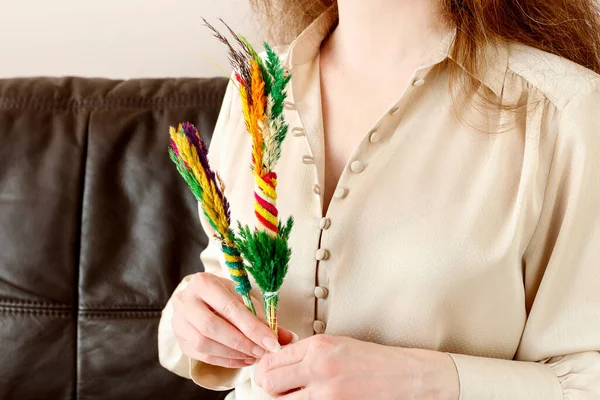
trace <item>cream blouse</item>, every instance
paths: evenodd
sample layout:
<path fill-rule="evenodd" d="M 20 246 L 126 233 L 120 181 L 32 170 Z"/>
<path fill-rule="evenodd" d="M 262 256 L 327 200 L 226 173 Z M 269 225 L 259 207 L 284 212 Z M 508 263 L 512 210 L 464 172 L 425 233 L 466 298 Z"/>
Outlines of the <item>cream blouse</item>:
<path fill-rule="evenodd" d="M 297 334 L 300 340 L 315 334 L 339 335 L 390 346 L 423 348 L 448 352 L 456 363 L 460 380 L 460 400 L 502 399 L 519 400 L 600 400 L 600 80 L 597 74 L 563 58 L 518 43 L 508 42 L 485 50 L 492 63 L 477 79 L 506 103 L 521 97 L 539 104 L 517 113 L 495 109 L 482 111 L 465 110 L 468 118 L 484 124 L 494 134 L 482 133 L 454 120 L 448 89 L 448 51 L 456 30 L 450 31 L 430 59 L 414 71 L 412 81 L 366 133 L 345 167 L 327 213 L 323 216 L 324 144 L 319 71 L 319 47 L 336 18 L 331 7 L 297 37 L 291 45 L 280 50 L 281 58 L 292 74 L 285 113 L 290 129 L 278 167 L 278 207 L 283 218 L 293 214 L 295 222 L 290 244 L 293 251 L 288 275 L 280 292 L 279 323 Z M 253 225 L 253 183 L 249 167 L 250 138 L 244 126 L 239 96 L 231 83 L 227 89 L 210 148 L 210 162 L 224 176 L 234 220 Z M 207 388 L 218 390 L 237 389 L 229 396 L 238 400 L 262 399 L 266 395 L 251 381 L 251 367 L 230 370 L 189 359 L 180 352 L 171 328 L 172 305 L 166 304 L 159 327 L 159 356 L 162 366 Z M 200 254 L 205 270 L 223 277 L 229 276 L 217 244 L 213 242 Z M 201 216 L 204 229 L 211 238 L 213 230 Z M 184 289 L 187 276 L 175 291 Z M 361 113 L 358 103 L 350 113 Z M 256 285 L 252 295 L 261 298 Z"/>

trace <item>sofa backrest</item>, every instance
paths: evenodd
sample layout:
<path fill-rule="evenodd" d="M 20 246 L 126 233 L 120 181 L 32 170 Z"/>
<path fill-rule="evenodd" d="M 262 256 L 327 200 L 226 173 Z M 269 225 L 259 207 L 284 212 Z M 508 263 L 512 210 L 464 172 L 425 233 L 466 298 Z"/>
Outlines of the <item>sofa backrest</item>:
<path fill-rule="evenodd" d="M 168 157 L 168 127 L 182 121 L 194 122 L 205 139 L 209 140 L 219 111 L 227 82 L 226 78 L 200 79 L 153 79 L 123 81 L 79 78 L 0 79 L 0 399 L 222 399 L 226 394 L 207 391 L 165 370 L 158 364 L 156 338 L 160 312 L 183 275 L 203 270 L 198 254 L 208 242 L 198 221 L 196 202 Z"/>

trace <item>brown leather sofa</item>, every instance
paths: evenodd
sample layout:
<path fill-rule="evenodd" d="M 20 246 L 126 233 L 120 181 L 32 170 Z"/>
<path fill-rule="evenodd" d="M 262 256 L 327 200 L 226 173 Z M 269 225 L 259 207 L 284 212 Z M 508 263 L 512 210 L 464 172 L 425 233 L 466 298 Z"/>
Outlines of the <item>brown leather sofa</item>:
<path fill-rule="evenodd" d="M 210 139 L 227 83 L 226 78 L 200 79 L 113 80 L 73 78 L 0 79 L 0 399 L 103 399 L 222 399 L 227 394 L 208 391 L 163 369 L 157 359 L 157 328 L 161 310 L 183 275 L 203 270 L 198 255 L 208 242 L 198 221 L 196 203 L 167 156 L 168 126 L 185 120 L 195 123 L 206 140 Z"/>

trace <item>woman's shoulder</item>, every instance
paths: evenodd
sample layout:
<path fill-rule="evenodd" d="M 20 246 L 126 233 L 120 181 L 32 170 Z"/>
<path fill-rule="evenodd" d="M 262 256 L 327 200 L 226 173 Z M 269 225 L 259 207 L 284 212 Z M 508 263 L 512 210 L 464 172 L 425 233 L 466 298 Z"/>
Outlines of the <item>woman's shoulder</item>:
<path fill-rule="evenodd" d="M 518 78 L 524 80 L 528 85 L 536 88 L 553 104 L 560 110 L 564 109 L 576 96 L 583 94 L 598 91 L 600 78 L 599 74 L 566 58 L 531 46 L 513 41 L 507 43 L 508 61 L 508 71 Z"/>

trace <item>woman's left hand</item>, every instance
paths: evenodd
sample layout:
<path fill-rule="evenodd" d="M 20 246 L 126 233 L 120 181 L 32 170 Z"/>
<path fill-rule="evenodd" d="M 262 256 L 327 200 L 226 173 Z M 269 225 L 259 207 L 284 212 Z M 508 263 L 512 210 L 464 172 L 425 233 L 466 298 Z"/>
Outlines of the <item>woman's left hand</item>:
<path fill-rule="evenodd" d="M 459 400 L 459 379 L 454 362 L 448 354 L 442 352 L 419 349 L 392 347 L 365 342 L 346 337 L 327 336 L 320 334 L 287 346 L 279 352 L 266 354 L 255 367 L 255 382 L 270 396 L 280 400 L 342 399 L 346 400 L 374 398 L 381 399 L 414 399 Z"/>

